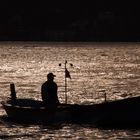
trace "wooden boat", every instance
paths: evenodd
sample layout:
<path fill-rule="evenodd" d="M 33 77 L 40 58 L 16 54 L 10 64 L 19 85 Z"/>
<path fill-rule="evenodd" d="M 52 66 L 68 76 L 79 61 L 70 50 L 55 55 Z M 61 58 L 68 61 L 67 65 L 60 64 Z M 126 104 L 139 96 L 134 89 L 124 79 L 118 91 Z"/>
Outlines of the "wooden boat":
<path fill-rule="evenodd" d="M 136 97 L 133 97 L 125 99 L 107 102 L 105 99 L 105 102 L 98 104 L 87 105 L 69 104 L 60 104 L 56 106 L 48 105 L 44 105 L 42 101 L 35 100 L 29 99 L 17 99 L 16 96 L 15 88 L 14 84 L 10 84 L 11 94 L 11 99 L 6 101 L 2 101 L 2 106 L 5 110 L 7 114 L 8 117 L 13 119 L 17 121 L 22 121 L 27 122 L 31 121 L 32 122 L 37 122 L 44 121 L 48 123 L 51 122 L 67 122 L 82 123 L 86 123 L 98 125 L 116 125 L 121 124 L 121 125 L 125 124 L 133 125 L 135 124 L 140 125 L 140 96 Z"/>
<path fill-rule="evenodd" d="M 2 105 L 6 112 L 8 117 L 12 119 L 14 119 L 18 121 L 30 122 L 49 121 L 68 121 L 70 118 L 70 109 L 71 105 L 62 104 L 62 105 L 55 106 L 47 105 L 49 106 L 44 105 L 42 101 L 40 101 L 29 99 L 18 99 L 15 101 L 9 100 L 5 102 L 2 102 Z"/>
<path fill-rule="evenodd" d="M 36 121 L 34 122 L 43 121 L 49 122 L 52 121 L 56 122 L 60 121 L 67 122 L 86 123 L 90 123 L 98 125 L 111 124 L 111 125 L 116 124 L 140 124 L 140 96 L 136 97 L 134 97 L 121 100 L 114 101 L 101 103 L 99 104 L 87 105 L 67 104 L 61 104 L 57 106 L 44 106 L 42 102 L 43 101 L 39 101 L 28 99 L 18 99 L 13 102 L 13 100 L 9 100 L 1 103 L 6 112 L 8 116 L 8 117 L 12 118 L 16 120 L 25 121 Z"/>

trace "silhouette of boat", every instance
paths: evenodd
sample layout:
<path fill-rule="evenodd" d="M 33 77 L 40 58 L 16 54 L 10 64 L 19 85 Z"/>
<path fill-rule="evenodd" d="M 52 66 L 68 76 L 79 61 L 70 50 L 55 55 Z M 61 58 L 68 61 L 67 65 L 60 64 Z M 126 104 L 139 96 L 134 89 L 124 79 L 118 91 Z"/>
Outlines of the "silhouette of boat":
<path fill-rule="evenodd" d="M 66 122 L 87 123 L 99 125 L 106 125 L 111 124 L 109 125 L 118 124 L 130 124 L 128 125 L 135 124 L 140 124 L 140 96 L 136 97 L 113 101 L 100 103 L 100 104 L 85 105 L 71 104 L 61 104 L 57 106 L 44 106 L 42 102 L 42 101 L 33 100 L 31 99 L 17 99 L 14 101 L 12 100 L 8 100 L 4 102 L 2 102 L 2 105 L 6 112 L 8 117 L 14 119 L 14 120 L 25 121 L 33 121 L 37 122 L 42 121 L 50 122 L 51 121 L 56 122 L 61 121 Z"/>
<path fill-rule="evenodd" d="M 2 102 L 2 106 L 5 110 L 7 114 L 8 117 L 15 120 L 20 121 L 28 122 L 47 121 L 56 120 L 56 119 L 60 121 L 62 120 L 65 121 L 69 120 L 70 116 L 70 112 L 69 108 L 73 106 L 72 105 L 64 104 L 56 106 L 49 106 L 44 105 L 42 101 L 35 100 L 29 99 L 18 99 L 13 102 L 13 100 L 7 100 L 6 102 Z"/>

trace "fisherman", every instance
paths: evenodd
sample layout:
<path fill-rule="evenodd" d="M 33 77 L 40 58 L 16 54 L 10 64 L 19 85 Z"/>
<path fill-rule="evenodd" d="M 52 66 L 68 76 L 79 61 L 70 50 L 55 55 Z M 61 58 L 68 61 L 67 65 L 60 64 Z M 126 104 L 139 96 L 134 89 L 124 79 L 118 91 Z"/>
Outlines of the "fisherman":
<path fill-rule="evenodd" d="M 49 73 L 47 76 L 47 81 L 42 84 L 41 89 L 41 93 L 42 99 L 46 106 L 47 105 L 55 105 L 59 104 L 59 102 L 57 94 L 57 89 L 58 89 L 57 85 L 54 81 L 54 79 L 55 75 L 53 73 Z"/>

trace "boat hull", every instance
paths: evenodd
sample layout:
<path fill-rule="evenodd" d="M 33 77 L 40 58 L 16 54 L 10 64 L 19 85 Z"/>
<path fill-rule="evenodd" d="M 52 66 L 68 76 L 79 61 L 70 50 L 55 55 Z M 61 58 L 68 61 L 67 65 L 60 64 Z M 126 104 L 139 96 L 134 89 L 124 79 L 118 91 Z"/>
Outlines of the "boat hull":
<path fill-rule="evenodd" d="M 2 103 L 3 107 L 4 108 L 6 112 L 8 117 L 12 119 L 14 119 L 18 121 L 30 122 L 49 121 L 60 121 L 64 120 L 65 121 L 69 121 L 71 116 L 68 105 L 54 106 L 47 106 L 47 107 L 42 104 L 42 102 L 32 100 L 24 99 L 19 99 L 16 104 L 12 104 L 11 101 L 8 101 L 4 103 Z M 26 100 L 26 104 L 25 102 Z M 31 103 L 28 103 L 29 102 Z"/>
<path fill-rule="evenodd" d="M 130 98 L 116 101 L 102 103 L 100 104 L 87 105 L 67 104 L 61 104 L 57 106 L 44 106 L 42 102 L 28 99 L 20 99 L 16 100 L 16 102 L 12 103 L 12 101 L 7 101 L 3 103 L 2 104 L 9 118 L 22 121 L 32 121 L 37 122 L 42 121 L 49 122 L 53 121 L 54 122 L 67 122 L 82 123 L 86 123 L 98 125 L 114 125 L 119 124 L 123 125 L 130 124 L 140 124 L 140 97 L 132 97 L 134 98 Z"/>

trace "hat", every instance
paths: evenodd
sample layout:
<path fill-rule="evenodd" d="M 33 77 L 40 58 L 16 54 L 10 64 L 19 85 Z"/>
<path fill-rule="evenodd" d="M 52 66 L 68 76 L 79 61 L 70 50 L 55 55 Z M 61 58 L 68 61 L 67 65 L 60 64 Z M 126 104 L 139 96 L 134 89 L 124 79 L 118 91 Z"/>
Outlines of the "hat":
<path fill-rule="evenodd" d="M 46 76 L 49 78 L 51 77 L 55 77 L 57 76 L 52 73 L 50 73 Z"/>

